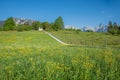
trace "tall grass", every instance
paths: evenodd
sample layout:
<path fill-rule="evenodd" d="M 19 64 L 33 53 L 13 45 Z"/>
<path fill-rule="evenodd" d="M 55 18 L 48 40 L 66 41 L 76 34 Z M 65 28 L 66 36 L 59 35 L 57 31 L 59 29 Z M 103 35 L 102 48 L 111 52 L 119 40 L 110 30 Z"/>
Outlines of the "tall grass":
<path fill-rule="evenodd" d="M 0 41 L 0 80 L 119 80 L 120 78 L 120 50 L 112 49 L 106 48 L 108 49 L 89 48 L 85 48 L 74 46 L 69 46 L 61 45 L 48 36 L 42 32 L 37 32 L 31 31 L 33 32 L 19 32 L 21 33 L 15 32 L 10 32 L 8 35 L 8 32 L 6 32 L 0 33 L 0 34 L 2 37 Z M 14 39 L 11 39 L 13 35 L 17 37 L 15 38 L 20 38 L 16 40 L 15 39 L 15 43 L 14 46 L 12 45 L 14 42 L 12 42 Z M 27 37 L 31 37 L 31 42 L 24 41 Z M 11 41 L 6 42 L 6 45 L 4 42 L 5 38 L 7 38 Z M 36 41 L 40 41 L 41 42 L 36 42 Z M 42 40 L 41 38 L 42 36 Z"/>
<path fill-rule="evenodd" d="M 109 47 L 120 48 L 120 36 L 116 36 L 104 33 L 89 32 L 82 32 L 76 33 L 76 31 L 70 31 L 63 30 L 59 31 L 53 31 L 49 33 L 51 33 L 58 38 L 67 43 L 72 44 L 84 46 L 83 45 L 85 46 L 94 47 Z"/>

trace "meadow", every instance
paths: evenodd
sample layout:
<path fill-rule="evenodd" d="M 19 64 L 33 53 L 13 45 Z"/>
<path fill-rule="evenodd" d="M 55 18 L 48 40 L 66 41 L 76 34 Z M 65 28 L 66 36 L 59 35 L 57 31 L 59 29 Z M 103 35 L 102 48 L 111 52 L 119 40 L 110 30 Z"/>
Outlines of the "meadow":
<path fill-rule="evenodd" d="M 59 43 L 43 32 L 33 31 L 16 32 L 16 31 L 4 31 L 0 32 L 0 80 L 120 80 L 120 51 L 117 47 L 117 49 L 113 48 L 90 48 L 77 46 L 63 45 Z M 62 33 L 58 31 L 59 32 L 50 32 L 53 34 L 57 36 L 62 34 Z M 59 38 L 65 41 L 63 36 Z M 76 35 L 71 32 L 70 34 Z M 73 41 L 70 42 L 74 43 Z M 118 37 L 116 36 L 118 40 Z M 119 45 L 116 46 L 119 47 Z"/>
<path fill-rule="evenodd" d="M 103 33 L 91 32 L 82 32 L 71 30 L 72 31 L 66 30 L 63 30 L 59 31 L 53 31 L 49 33 L 51 33 L 58 38 L 63 41 L 70 44 L 73 44 L 81 46 L 96 47 L 108 47 L 119 48 L 120 50 L 120 35 L 112 35 L 107 33 Z"/>

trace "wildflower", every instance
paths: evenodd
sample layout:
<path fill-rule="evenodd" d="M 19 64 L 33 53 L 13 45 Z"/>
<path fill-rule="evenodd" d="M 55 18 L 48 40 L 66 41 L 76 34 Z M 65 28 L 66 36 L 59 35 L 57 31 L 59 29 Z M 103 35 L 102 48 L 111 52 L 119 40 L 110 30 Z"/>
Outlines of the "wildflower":
<path fill-rule="evenodd" d="M 94 65 L 92 63 L 88 62 L 84 62 L 83 64 L 83 68 L 88 69 L 92 69 Z"/>

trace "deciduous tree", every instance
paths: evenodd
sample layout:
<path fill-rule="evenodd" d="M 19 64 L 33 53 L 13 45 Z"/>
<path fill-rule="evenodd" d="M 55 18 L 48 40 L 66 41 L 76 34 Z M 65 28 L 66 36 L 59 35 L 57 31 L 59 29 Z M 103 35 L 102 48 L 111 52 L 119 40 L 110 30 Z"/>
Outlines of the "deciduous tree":
<path fill-rule="evenodd" d="M 38 21 L 35 22 L 34 23 L 33 21 L 32 26 L 34 30 L 38 30 L 40 26 L 41 28 L 42 26 L 42 24 Z"/>
<path fill-rule="evenodd" d="M 108 26 L 108 31 L 110 34 L 113 27 L 112 23 L 113 22 L 109 21 Z"/>
<path fill-rule="evenodd" d="M 12 17 L 11 17 L 7 19 L 4 24 L 4 30 L 8 31 L 9 30 L 14 30 L 16 25 Z"/>
<path fill-rule="evenodd" d="M 64 24 L 63 20 L 61 16 L 59 16 L 55 21 L 54 25 L 54 29 L 59 30 L 60 29 L 64 29 Z"/>
<path fill-rule="evenodd" d="M 43 22 L 42 24 L 42 28 L 45 30 L 50 27 L 50 24 L 47 22 Z"/>

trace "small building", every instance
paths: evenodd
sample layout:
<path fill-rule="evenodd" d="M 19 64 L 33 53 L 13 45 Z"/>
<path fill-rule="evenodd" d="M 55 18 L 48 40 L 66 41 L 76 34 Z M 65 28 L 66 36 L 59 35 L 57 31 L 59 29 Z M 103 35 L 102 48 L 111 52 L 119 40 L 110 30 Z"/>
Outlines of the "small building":
<path fill-rule="evenodd" d="M 43 31 L 43 29 L 39 27 L 38 31 Z"/>

